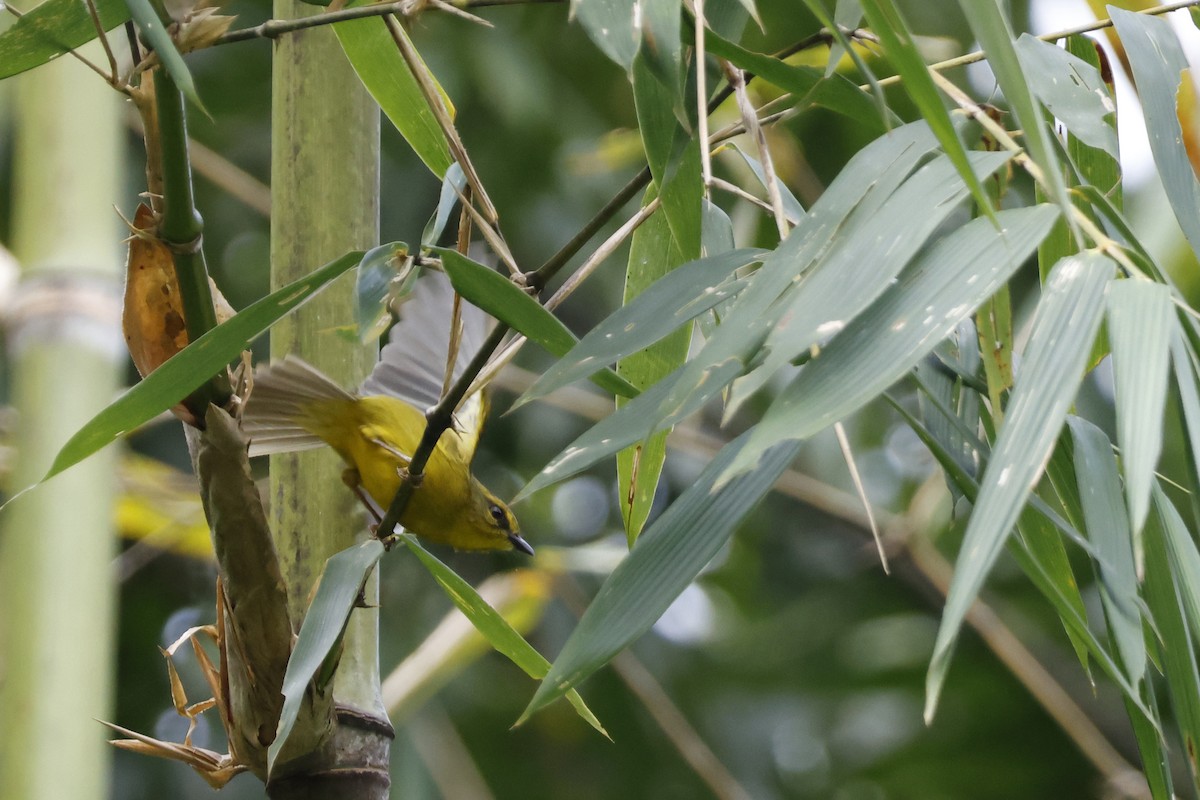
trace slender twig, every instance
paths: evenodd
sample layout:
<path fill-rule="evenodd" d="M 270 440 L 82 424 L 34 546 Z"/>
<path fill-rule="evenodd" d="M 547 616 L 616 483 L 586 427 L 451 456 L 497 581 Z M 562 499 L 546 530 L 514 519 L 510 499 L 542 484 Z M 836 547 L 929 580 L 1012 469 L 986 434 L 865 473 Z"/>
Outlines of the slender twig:
<path fill-rule="evenodd" d="M 446 107 L 439 89 L 421 58 L 412 45 L 394 14 L 383 17 L 398 50 L 409 69 L 446 139 L 452 156 L 459 165 L 488 222 L 494 224 L 498 218 L 498 214 L 487 193 L 470 159 Z"/>
<path fill-rule="evenodd" d="M 763 178 L 771 206 L 772 214 L 777 226 L 777 231 L 781 240 L 787 236 L 788 224 L 772 159 L 762 126 L 758 124 L 757 115 L 746 89 L 746 80 L 742 71 L 728 62 L 723 62 L 727 84 L 734 93 L 745 127 L 754 139 L 763 173 Z"/>
<path fill-rule="evenodd" d="M 393 2 L 346 8 L 299 19 L 270 19 L 256 26 L 230 31 L 218 38 L 213 44 L 219 45 L 258 39 L 272 39 L 307 29 L 351 20 L 390 15 L 413 16 L 426 8 L 412 0 L 398 0 Z M 564 0 L 456 0 L 449 3 L 436 3 L 431 6 L 450 14 L 450 9 L 441 7 L 445 5 L 458 9 L 533 4 L 558 4 Z"/>
<path fill-rule="evenodd" d="M 117 62 L 98 14 L 94 0 L 85 0 L 89 15 L 110 65 L 109 83 L 116 88 L 119 82 Z"/>
<path fill-rule="evenodd" d="M 712 178 L 711 157 L 710 149 L 707 145 L 709 138 L 708 118 L 707 103 L 707 92 L 705 36 L 706 26 L 703 0 L 694 0 L 694 13 L 696 22 L 694 29 L 696 80 L 696 103 L 698 114 L 698 135 L 700 143 L 701 168 L 704 196 L 709 197 Z"/>

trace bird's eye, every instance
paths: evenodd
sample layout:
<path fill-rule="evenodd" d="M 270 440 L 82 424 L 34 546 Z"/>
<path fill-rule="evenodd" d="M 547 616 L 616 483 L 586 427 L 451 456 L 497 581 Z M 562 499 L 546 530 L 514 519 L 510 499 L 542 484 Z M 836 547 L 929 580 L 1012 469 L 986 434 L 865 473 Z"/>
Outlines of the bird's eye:
<path fill-rule="evenodd" d="M 495 504 L 489 505 L 489 512 L 495 522 L 502 527 L 507 528 L 508 526 L 508 520 L 507 516 L 502 508 Z"/>

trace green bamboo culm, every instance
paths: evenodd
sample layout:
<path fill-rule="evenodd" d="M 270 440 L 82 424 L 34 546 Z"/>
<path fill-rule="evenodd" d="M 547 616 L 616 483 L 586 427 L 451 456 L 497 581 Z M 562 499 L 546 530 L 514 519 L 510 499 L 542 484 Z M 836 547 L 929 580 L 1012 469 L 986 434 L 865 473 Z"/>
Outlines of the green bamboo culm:
<path fill-rule="evenodd" d="M 271 288 L 277 288 L 354 249 L 368 249 L 378 242 L 379 110 L 351 68 L 330 28 L 325 27 L 276 41 L 273 60 Z M 343 465 L 331 450 L 323 450 L 270 457 L 271 524 L 288 592 L 291 616 L 298 624 L 326 559 L 367 536 L 363 513 L 341 480 Z M 354 321 L 354 276 L 348 274 L 271 330 L 271 356 L 299 355 L 348 388 L 359 383 L 376 360 L 375 348 L 359 345 L 353 336 L 340 336 L 338 329 Z M 379 694 L 378 611 L 372 607 L 353 612 L 333 687 L 336 702 L 383 724 L 373 731 L 348 732 L 359 744 L 347 746 L 342 731 L 335 735 L 335 751 L 326 767 L 342 766 L 341 758 L 365 740 L 385 765 L 387 757 L 386 717 Z M 387 797 L 387 768 L 357 773 L 368 780 L 353 787 L 330 782 L 330 797 Z M 291 0 L 276 0 L 274 17 L 291 19 L 319 12 L 320 8 Z M 377 579 L 373 577 L 365 590 L 367 605 L 377 602 Z M 273 799 L 287 797 L 287 785 L 267 788 Z"/>
<path fill-rule="evenodd" d="M 22 268 L 18 300 L 8 328 L 12 401 L 18 420 L 12 442 L 16 454 L 8 489 L 28 486 L 41 477 L 64 441 L 113 398 L 124 361 L 120 329 L 121 241 L 125 234 L 112 205 L 121 192 L 121 130 L 119 96 L 74 59 L 64 58 L 16 78 L 12 250 Z M 19 800 L 62 798 L 101 800 L 109 795 L 111 749 L 106 730 L 93 719 L 111 719 L 116 586 L 111 562 L 117 548 L 111 524 L 116 450 L 110 448 L 14 503 L 0 524 L 0 717 L 0 784 L 4 797 Z"/>

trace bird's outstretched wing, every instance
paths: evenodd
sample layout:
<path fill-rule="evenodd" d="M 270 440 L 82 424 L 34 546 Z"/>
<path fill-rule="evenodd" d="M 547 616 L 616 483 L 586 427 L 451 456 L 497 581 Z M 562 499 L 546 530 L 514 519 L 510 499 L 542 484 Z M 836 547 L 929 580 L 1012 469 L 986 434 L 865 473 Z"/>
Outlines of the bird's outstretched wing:
<path fill-rule="evenodd" d="M 242 428 L 250 440 L 249 455 L 256 456 L 318 448 L 325 443 L 318 435 L 301 424 L 312 404 L 331 401 L 353 401 L 354 397 L 318 370 L 297 357 L 289 356 L 282 360 L 258 368 L 255 373 L 254 386 L 242 415 Z"/>
<path fill-rule="evenodd" d="M 361 395 L 387 395 L 401 399 L 423 412 L 440 401 L 445 383 L 455 294 L 448 278 L 442 273 L 430 272 L 421 277 L 399 310 L 399 320 L 392 328 L 388 342 L 381 351 L 379 362 L 361 386 Z M 487 402 L 481 391 L 463 400 L 455 414 L 455 429 L 442 437 L 442 446 L 456 448 L 464 461 L 469 463 L 474 453 L 487 411 Z M 461 333 L 451 378 L 457 379 L 480 348 L 494 324 L 493 320 L 472 304 L 462 300 L 460 304 Z"/>

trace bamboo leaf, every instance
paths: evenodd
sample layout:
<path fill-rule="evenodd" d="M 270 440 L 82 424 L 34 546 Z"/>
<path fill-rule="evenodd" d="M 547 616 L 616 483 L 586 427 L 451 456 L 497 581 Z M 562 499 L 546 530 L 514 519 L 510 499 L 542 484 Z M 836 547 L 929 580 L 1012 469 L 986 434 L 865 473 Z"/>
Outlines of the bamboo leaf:
<path fill-rule="evenodd" d="M 965 148 L 902 15 L 893 0 L 862 0 L 863 9 L 873 31 L 879 36 L 889 60 L 903 79 L 903 85 L 963 179 L 980 208 L 990 215 L 992 211 L 992 202 L 979 179 L 970 167 Z"/>
<path fill-rule="evenodd" d="M 304 699 L 310 690 L 320 694 L 325 692 L 337 664 L 341 643 L 350 615 L 356 606 L 366 579 L 384 552 L 383 544 L 375 538 L 336 554 L 328 559 L 289 659 L 282 689 L 284 701 L 275 738 L 268 750 L 268 774 L 274 768 L 277 758 L 288 742 L 299 716 Z"/>
<path fill-rule="evenodd" d="M 1181 45 L 1168 20 L 1141 14 L 1136 14 L 1112 6 L 1111 17 L 1127 53 L 1142 105 L 1152 154 L 1168 199 L 1183 232 L 1195 253 L 1200 254 L 1200 189 L 1183 144 L 1183 134 L 1177 112 L 1176 96 L 1182 73 L 1189 66 Z"/>
<path fill-rule="evenodd" d="M 196 90 L 194 81 L 183 59 L 153 6 L 149 0 L 125 0 L 131 16 L 142 35 L 153 48 L 156 55 L 179 90 L 200 109 L 205 110 Z"/>
<path fill-rule="evenodd" d="M 667 430 L 656 433 L 642 442 L 618 454 L 617 467 L 619 498 L 628 543 L 631 548 L 649 516 L 666 454 Z M 654 214 L 634 233 L 630 247 L 623 302 L 624 307 L 677 268 L 685 259 L 665 214 Z M 639 389 L 649 387 L 681 365 L 686 358 L 691 338 L 691 325 L 683 325 L 664 338 L 621 359 L 617 366 L 617 373 Z M 699 232 L 697 228 L 694 250 L 699 251 Z M 653 189 L 647 193 L 645 203 L 653 200 Z M 618 408 L 624 399 L 617 399 Z"/>
<path fill-rule="evenodd" d="M 438 254 L 456 292 L 469 301 L 559 357 L 574 347 L 576 339 L 561 322 L 537 302 L 495 271 L 448 248 L 430 248 Z M 611 371 L 606 369 L 593 376 L 592 381 L 612 394 L 630 397 L 637 395 L 637 389 Z"/>
<path fill-rule="evenodd" d="M 832 340 L 777 397 L 727 474 L 751 467 L 758 456 L 779 440 L 806 438 L 853 413 L 899 379 L 1009 279 L 1049 229 L 1057 214 L 1052 205 L 998 212 L 999 230 L 990 220 L 976 219 L 922 253 L 901 275 L 898 282 Z"/>
<path fill-rule="evenodd" d="M 571 14 L 580 24 L 586 33 L 603 53 L 627 72 L 631 72 L 642 38 L 641 17 L 636 0 L 571 0 Z"/>
<path fill-rule="evenodd" d="M 957 635 L 967 611 L 982 586 L 1043 469 L 1083 375 L 1086 360 L 1101 320 L 1104 294 L 1117 265 L 1108 257 L 1092 252 L 1066 258 L 1054 268 L 1038 309 L 1023 367 L 981 485 L 981 489 L 964 538 L 927 677 L 926 720 L 932 719 Z"/>
<path fill-rule="evenodd" d="M 1114 157 L 1118 155 L 1117 135 L 1113 123 L 1115 119 L 1115 107 L 1099 70 L 1063 49 L 1025 33 L 1016 41 L 1015 50 L 1034 93 L 1050 112 L 1064 124 L 1072 134 L 1091 147 L 1100 149 Z"/>
<path fill-rule="evenodd" d="M 1167 392 L 1169 353 L 1176 319 L 1170 289 L 1165 285 L 1142 280 L 1128 279 L 1114 282 L 1108 293 L 1107 328 L 1112 349 L 1116 399 L 1117 437 L 1121 452 L 1135 556 L 1139 567 L 1142 563 L 1141 529 L 1149 509 L 1151 489 L 1162 445 L 1164 406 Z"/>
<path fill-rule="evenodd" d="M 550 662 L 539 653 L 494 609 L 483 599 L 475 589 L 455 572 L 423 548 L 412 534 L 403 534 L 401 538 L 463 614 L 499 653 L 505 656 L 534 679 L 543 679 L 551 667 Z M 582 719 L 607 738 L 611 738 L 598 719 L 586 705 L 577 691 L 567 692 L 568 699 Z"/>
<path fill-rule="evenodd" d="M 261 299 L 191 343 L 94 417 L 63 446 L 41 483 L 86 458 L 127 432 L 141 425 L 180 401 L 239 356 L 248 343 L 264 332 L 274 323 L 301 305 L 339 276 L 356 266 L 363 257 L 363 252 L 352 252 Z"/>
<path fill-rule="evenodd" d="M 1134 600 L 1138 597 L 1138 582 L 1134 564 L 1134 552 L 1128 514 L 1122 499 L 1121 486 L 1111 444 L 1103 431 L 1082 418 L 1071 416 L 1067 420 L 1073 439 L 1075 469 L 1087 531 L 1097 550 L 1097 568 L 1100 578 L 1101 596 L 1112 637 L 1121 656 L 1121 662 L 1132 684 L 1139 684 L 1145 671 L 1146 651 L 1140 612 Z"/>
<path fill-rule="evenodd" d="M 73 49 L 79 48 L 97 37 L 96 27 L 86 5 L 75 0 L 47 0 L 27 12 L 0 35 L 0 53 L 5 53 L 0 63 L 0 80 L 44 64 Z M 122 24 L 130 18 L 129 8 L 123 0 L 95 0 L 95 7 L 101 26 L 106 32 Z"/>
<path fill-rule="evenodd" d="M 637 545 L 607 579 L 574 630 L 518 722 L 519 724 L 575 687 L 624 648 L 645 633 L 730 538 L 740 520 L 762 498 L 793 459 L 800 446 L 794 442 L 780 445 L 764 457 L 757 468 L 718 489 L 714 482 L 747 440 L 745 434 L 723 447 L 695 481 L 640 538 Z"/>
<path fill-rule="evenodd" d="M 751 249 L 741 249 L 689 262 L 678 267 L 653 283 L 586 334 L 572 349 L 546 371 L 514 405 L 519 406 L 593 373 L 602 366 L 620 360 L 665 337 L 699 315 L 736 295 L 746 284 L 746 280 L 733 278 L 735 271 L 751 264 L 767 252 Z"/>
<path fill-rule="evenodd" d="M 417 155 L 436 176 L 443 178 L 452 162 L 448 143 L 416 80 L 394 42 L 385 22 L 379 17 L 340 22 L 332 27 L 348 59 L 362 82 L 388 118 Z M 350 7 L 365 4 L 366 0 L 348 3 Z"/>

